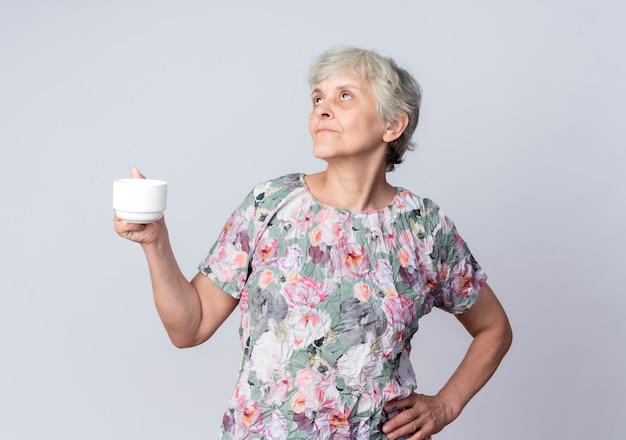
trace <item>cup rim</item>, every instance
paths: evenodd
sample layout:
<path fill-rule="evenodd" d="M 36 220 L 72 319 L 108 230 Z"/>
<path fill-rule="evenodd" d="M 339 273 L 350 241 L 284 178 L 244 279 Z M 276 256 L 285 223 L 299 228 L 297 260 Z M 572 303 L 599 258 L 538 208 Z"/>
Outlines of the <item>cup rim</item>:
<path fill-rule="evenodd" d="M 114 183 L 123 185 L 130 184 L 148 185 L 153 186 L 162 186 L 167 185 L 167 182 L 163 180 L 155 179 L 131 178 L 120 178 L 114 180 Z"/>

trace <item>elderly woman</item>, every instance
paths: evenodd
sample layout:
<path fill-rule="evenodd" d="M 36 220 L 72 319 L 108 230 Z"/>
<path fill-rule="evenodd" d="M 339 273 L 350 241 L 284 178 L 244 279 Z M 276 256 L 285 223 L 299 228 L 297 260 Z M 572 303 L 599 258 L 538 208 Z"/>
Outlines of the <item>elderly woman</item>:
<path fill-rule="evenodd" d="M 292 174 L 257 184 L 231 216 L 206 258 L 200 264 L 198 274 L 189 282 L 178 268 L 163 220 L 143 226 L 114 219 L 117 234 L 141 244 L 147 258 L 158 312 L 173 343 L 178 347 L 194 346 L 208 340 L 237 306 L 242 313 L 240 330 L 243 359 L 236 387 L 223 418 L 222 435 L 224 439 L 262 438 L 277 439 L 426 439 L 454 420 L 472 397 L 490 378 L 511 344 L 511 330 L 505 312 L 487 283 L 486 276 L 452 223 L 432 201 L 388 184 L 385 174 L 402 161 L 418 121 L 421 90 L 414 79 L 391 60 L 373 52 L 354 48 L 335 48 L 324 53 L 313 64 L 310 75 L 312 110 L 309 123 L 314 155 L 327 163 L 326 170 L 312 175 Z M 448 382 L 433 396 L 417 394 L 415 377 L 410 362 L 410 341 L 418 327 L 418 320 L 434 307 L 453 313 L 473 338 L 464 358 Z M 135 168 L 130 175 L 143 178 Z"/>

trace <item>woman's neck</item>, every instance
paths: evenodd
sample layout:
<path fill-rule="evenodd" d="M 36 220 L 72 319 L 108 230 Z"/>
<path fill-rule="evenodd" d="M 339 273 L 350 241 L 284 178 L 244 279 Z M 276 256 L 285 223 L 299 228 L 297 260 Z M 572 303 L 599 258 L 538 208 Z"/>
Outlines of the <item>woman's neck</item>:
<path fill-rule="evenodd" d="M 306 176 L 305 180 L 309 190 L 316 199 L 325 204 L 338 208 L 356 211 L 378 210 L 387 207 L 392 201 L 396 194 L 396 189 L 386 181 L 386 170 L 382 168 L 374 170 L 340 167 L 329 164 L 325 171 L 315 174 Z"/>

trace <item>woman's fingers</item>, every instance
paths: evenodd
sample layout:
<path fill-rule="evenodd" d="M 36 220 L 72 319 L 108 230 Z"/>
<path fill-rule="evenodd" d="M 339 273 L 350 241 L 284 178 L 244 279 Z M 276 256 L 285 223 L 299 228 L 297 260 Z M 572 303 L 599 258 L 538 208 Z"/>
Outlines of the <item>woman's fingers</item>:
<path fill-rule="evenodd" d="M 141 233 L 145 230 L 146 226 L 145 224 L 140 224 L 130 223 L 125 221 L 114 215 L 114 228 L 117 234 L 124 238 L 133 241 L 140 242 L 144 238 Z"/>
<path fill-rule="evenodd" d="M 435 396 L 427 396 L 414 393 L 406 398 L 389 402 L 385 407 L 385 411 L 390 413 L 397 412 L 383 427 L 383 431 L 387 434 L 388 438 L 392 440 L 408 435 L 411 440 L 417 440 L 429 438 L 430 435 L 439 432 L 449 422 L 445 417 L 444 402 Z"/>
<path fill-rule="evenodd" d="M 418 399 L 418 395 L 414 393 L 406 397 L 407 398 L 396 399 L 386 404 L 384 410 L 387 412 L 391 412 L 408 408 L 412 407 Z"/>
<path fill-rule="evenodd" d="M 145 224 L 133 223 L 127 222 L 114 215 L 114 228 L 116 233 L 123 238 L 144 245 L 154 244 L 164 237 L 167 237 L 167 233 L 164 216 L 155 222 Z"/>

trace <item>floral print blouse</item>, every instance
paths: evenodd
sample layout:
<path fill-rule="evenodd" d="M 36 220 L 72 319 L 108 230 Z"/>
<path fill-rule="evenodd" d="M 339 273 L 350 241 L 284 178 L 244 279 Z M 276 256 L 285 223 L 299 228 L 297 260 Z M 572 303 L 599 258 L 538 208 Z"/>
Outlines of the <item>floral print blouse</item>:
<path fill-rule="evenodd" d="M 411 338 L 418 329 L 418 319 L 436 306 L 452 313 L 463 313 L 473 304 L 486 277 L 452 223 L 433 202 L 400 188 L 391 204 L 384 209 L 362 212 L 333 208 L 318 201 L 309 193 L 302 174 L 292 174 L 257 185 L 228 220 L 207 258 L 198 268 L 226 292 L 239 299 L 241 314 L 240 334 L 243 356 L 239 377 L 222 422 L 222 439 L 385 439 L 381 425 L 394 415 L 383 412 L 383 407 L 389 400 L 409 395 L 417 386 L 409 358 Z"/>

